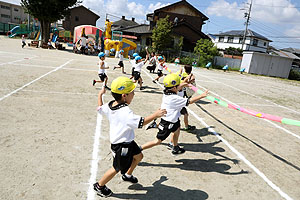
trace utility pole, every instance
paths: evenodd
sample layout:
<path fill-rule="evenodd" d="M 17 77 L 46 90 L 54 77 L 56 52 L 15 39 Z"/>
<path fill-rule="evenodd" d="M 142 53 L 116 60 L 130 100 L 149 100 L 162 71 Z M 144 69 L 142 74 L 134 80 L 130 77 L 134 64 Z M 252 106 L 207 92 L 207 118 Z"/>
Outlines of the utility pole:
<path fill-rule="evenodd" d="M 252 0 L 251 1 L 250 6 L 248 12 L 244 13 L 247 18 L 245 25 L 246 25 L 243 37 L 242 46 L 242 50 L 243 50 L 245 43 L 246 36 L 248 29 L 249 22 L 250 18 L 250 16 L 252 5 Z"/>

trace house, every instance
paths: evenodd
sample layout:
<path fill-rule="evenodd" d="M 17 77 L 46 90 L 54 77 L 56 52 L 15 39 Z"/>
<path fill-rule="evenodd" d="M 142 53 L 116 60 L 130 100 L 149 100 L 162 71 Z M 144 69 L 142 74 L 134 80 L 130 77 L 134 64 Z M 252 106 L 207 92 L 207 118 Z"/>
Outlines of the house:
<path fill-rule="evenodd" d="M 212 40 L 214 42 L 218 49 L 225 49 L 231 47 L 243 49 L 244 51 L 267 52 L 268 46 L 269 48 L 269 43 L 272 42 L 272 41 L 265 37 L 249 29 L 248 29 L 246 33 L 245 42 L 244 46 L 243 43 L 244 30 L 233 30 L 216 34 L 212 34 L 216 37 L 214 38 L 216 39 Z"/>
<path fill-rule="evenodd" d="M 114 22 L 113 23 L 111 27 L 112 31 L 116 30 L 117 29 L 127 28 L 127 27 L 139 25 L 136 21 L 135 23 L 135 18 L 133 18 L 130 20 L 126 19 L 125 16 L 121 16 L 123 17 L 119 20 Z"/>
<path fill-rule="evenodd" d="M 174 39 L 174 44 L 178 43 L 180 37 L 183 36 L 183 46 L 182 51 L 193 51 L 196 44 L 199 39 L 203 38 L 208 39 L 208 37 L 202 31 L 202 27 L 209 18 L 202 13 L 197 9 L 185 0 L 180 1 L 158 9 L 153 12 L 154 13 L 147 14 L 147 19 L 150 23 L 150 30 L 154 30 L 153 29 L 156 25 L 156 24 L 159 19 L 164 18 L 168 15 L 169 19 L 173 26 L 171 35 Z"/>
<path fill-rule="evenodd" d="M 70 9 L 70 15 L 66 16 L 64 20 L 63 21 L 63 28 L 66 30 L 71 31 L 72 36 L 73 35 L 74 29 L 74 27 L 81 25 L 89 25 L 96 26 L 96 22 L 100 17 L 89 9 L 83 6 L 80 6 Z"/>
<path fill-rule="evenodd" d="M 193 51 L 197 41 L 201 38 L 209 39 L 202 31 L 202 26 L 208 18 L 202 13 L 190 4 L 185 0 L 180 1 L 169 5 L 156 10 L 152 13 L 146 15 L 147 19 L 150 23 L 149 25 L 145 24 L 135 24 L 130 26 L 128 21 L 124 17 L 121 22 L 118 21 L 112 25 L 112 31 L 122 31 L 124 35 L 129 35 L 136 36 L 135 42 L 140 46 L 148 46 L 152 44 L 152 31 L 156 24 L 159 19 L 164 18 L 168 15 L 169 19 L 173 26 L 171 36 L 174 40 L 173 45 L 177 44 L 181 36 L 183 37 L 183 51 Z M 120 22 L 123 27 L 113 28 L 113 26 L 120 26 Z"/>
<path fill-rule="evenodd" d="M 28 21 L 28 17 L 29 15 L 25 13 L 24 9 L 19 5 L 9 3 L 1 1 L 0 2 L 0 23 L 6 23 L 17 24 L 21 24 L 22 22 L 26 22 Z"/>

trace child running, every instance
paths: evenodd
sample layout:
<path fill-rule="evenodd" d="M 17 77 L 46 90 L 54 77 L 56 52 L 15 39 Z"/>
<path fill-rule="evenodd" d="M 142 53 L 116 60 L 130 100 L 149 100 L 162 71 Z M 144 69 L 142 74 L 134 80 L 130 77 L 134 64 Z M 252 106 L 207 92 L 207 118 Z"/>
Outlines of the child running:
<path fill-rule="evenodd" d="M 134 114 L 128 106 L 132 101 L 134 97 L 134 90 L 136 86 L 128 77 L 119 77 L 113 81 L 111 85 L 111 94 L 115 100 L 109 102 L 103 105 L 102 97 L 105 92 L 105 88 L 103 87 L 98 96 L 98 111 L 100 114 L 104 114 L 108 117 L 110 125 L 110 135 L 111 149 L 113 153 L 113 166 L 105 172 L 105 173 L 99 181 L 93 185 L 97 194 L 103 197 L 111 196 L 112 192 L 106 185 L 120 170 L 121 172 L 123 181 L 127 181 L 133 183 L 137 183 L 138 179 L 132 175 L 134 170 L 143 157 L 141 149 L 134 140 L 135 135 L 134 133 L 134 129 L 141 128 L 153 120 L 166 114 L 166 110 L 162 109 L 157 110 L 156 112 L 149 116 L 144 118 Z"/>
<path fill-rule="evenodd" d="M 116 66 L 112 69 L 115 70 L 117 68 L 121 68 L 122 69 L 122 73 L 125 74 L 127 73 L 124 71 L 124 63 L 123 65 L 124 55 L 123 57 L 124 50 L 120 50 L 119 55 L 119 61 L 118 66 Z"/>
<path fill-rule="evenodd" d="M 98 54 L 99 60 L 100 58 L 99 65 L 98 75 L 100 79 L 100 81 L 94 80 L 93 81 L 93 86 L 97 83 L 95 82 L 100 82 L 100 83 L 104 82 L 104 86 L 105 88 L 110 90 L 110 89 L 107 85 L 108 78 L 106 74 L 106 69 L 109 69 L 109 67 L 106 67 L 106 63 L 104 62 L 105 58 L 105 53 L 101 52 Z"/>
<path fill-rule="evenodd" d="M 181 81 L 179 75 L 174 73 L 166 76 L 163 81 L 165 89 L 161 106 L 162 109 L 166 109 L 167 113 L 165 117 L 162 117 L 160 122 L 158 126 L 158 132 L 155 140 L 145 143 L 142 147 L 143 150 L 147 149 L 160 144 L 164 140 L 173 132 L 171 140 L 173 145 L 172 150 L 172 154 L 175 155 L 181 154 L 186 151 L 178 145 L 178 140 L 180 133 L 180 122 L 179 118 L 180 116 L 180 112 L 182 108 L 196 102 L 201 99 L 207 96 L 208 92 L 207 90 L 202 94 L 195 97 L 189 99 L 178 96 L 176 93 L 189 83 L 185 82 L 180 84 Z"/>
<path fill-rule="evenodd" d="M 149 56 L 149 54 L 147 54 L 146 57 L 145 61 L 143 61 L 141 56 L 136 56 L 135 59 L 136 63 L 134 67 L 134 83 L 138 82 L 140 86 L 140 90 L 141 90 L 145 89 L 142 87 L 143 81 L 141 75 L 141 69 L 147 61 Z"/>
<path fill-rule="evenodd" d="M 134 53 L 133 55 L 133 59 L 131 60 L 129 55 L 128 57 L 130 64 L 131 62 L 132 67 L 132 71 L 130 79 L 134 78 L 134 69 L 136 61 L 135 63 L 135 57 L 140 55 L 137 54 L 139 53 Z"/>
<path fill-rule="evenodd" d="M 157 76 L 158 74 L 157 78 L 154 79 L 153 82 L 154 83 L 159 80 L 159 78 L 163 76 L 163 72 L 162 74 L 163 68 L 164 68 L 166 64 L 165 63 L 165 57 L 161 56 L 158 56 L 157 61 L 158 59 L 158 65 Z"/>

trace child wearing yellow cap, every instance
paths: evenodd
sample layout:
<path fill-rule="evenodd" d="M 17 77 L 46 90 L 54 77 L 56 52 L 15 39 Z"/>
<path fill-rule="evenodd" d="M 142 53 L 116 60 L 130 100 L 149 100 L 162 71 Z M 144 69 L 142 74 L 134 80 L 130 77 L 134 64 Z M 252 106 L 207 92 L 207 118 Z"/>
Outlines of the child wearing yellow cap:
<path fill-rule="evenodd" d="M 105 92 L 105 87 L 103 87 L 98 96 L 98 112 L 107 116 L 110 124 L 110 135 L 111 149 L 113 153 L 113 166 L 108 170 L 105 173 L 99 181 L 94 184 L 94 189 L 100 196 L 105 197 L 111 196 L 112 192 L 105 184 L 109 182 L 120 170 L 121 172 L 123 180 L 133 183 L 137 183 L 138 179 L 132 175 L 133 171 L 136 167 L 138 163 L 142 160 L 143 156 L 141 149 L 134 140 L 135 135 L 134 133 L 134 129 L 141 128 L 153 120 L 166 114 L 166 109 L 159 109 L 154 113 L 145 118 L 134 114 L 128 106 L 134 98 L 134 90 L 136 86 L 128 77 L 119 77 L 112 81 L 111 90 L 112 95 L 115 100 L 108 102 L 110 103 L 103 104 L 102 96 Z"/>
<path fill-rule="evenodd" d="M 181 83 L 181 77 L 177 74 L 173 73 L 166 76 L 163 81 L 165 89 L 164 90 L 163 98 L 161 106 L 161 109 L 166 109 L 167 113 L 166 116 L 162 117 L 160 122 L 158 126 L 158 132 L 155 140 L 145 143 L 142 147 L 143 150 L 147 149 L 160 144 L 164 140 L 172 133 L 171 141 L 173 145 L 172 150 L 172 154 L 175 155 L 181 154 L 186 151 L 178 145 L 178 140 L 180 132 L 180 112 L 182 108 L 196 102 L 201 99 L 207 96 L 208 92 L 207 90 L 202 94 L 195 97 L 189 98 L 184 98 L 177 95 L 177 92 L 189 84 L 188 79 L 185 80 L 186 82 Z"/>

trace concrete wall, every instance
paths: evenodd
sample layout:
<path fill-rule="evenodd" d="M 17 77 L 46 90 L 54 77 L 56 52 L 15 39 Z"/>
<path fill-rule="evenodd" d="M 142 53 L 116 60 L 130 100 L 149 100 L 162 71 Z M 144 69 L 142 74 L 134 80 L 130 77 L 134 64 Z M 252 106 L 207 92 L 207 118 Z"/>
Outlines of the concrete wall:
<path fill-rule="evenodd" d="M 293 59 L 261 53 L 255 52 L 244 52 L 241 67 L 246 69 L 246 72 L 250 73 L 275 77 L 288 78 L 291 67 L 293 60 Z"/>
<path fill-rule="evenodd" d="M 223 66 L 228 65 L 228 67 L 232 68 L 239 69 L 241 64 L 241 60 L 239 59 L 228 58 L 216 56 L 215 58 L 214 56 L 214 64 L 216 65 Z"/>
<path fill-rule="evenodd" d="M 28 20 L 28 14 L 26 14 L 25 15 L 24 10 L 21 6 L 4 2 L 0 1 L 0 22 L 3 23 L 11 23 L 20 24 Z"/>

